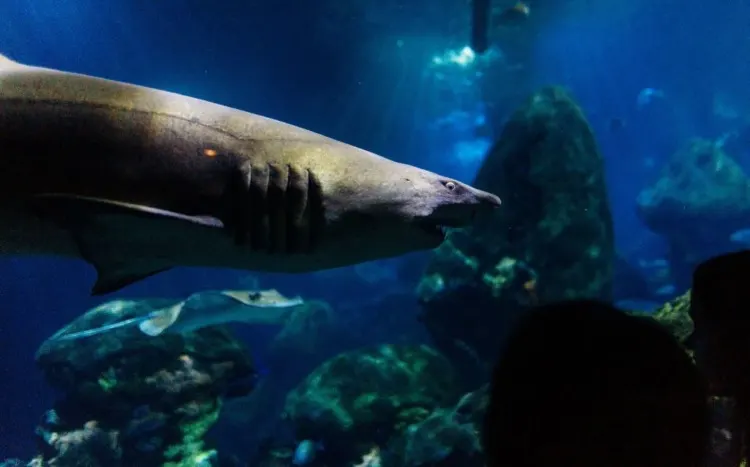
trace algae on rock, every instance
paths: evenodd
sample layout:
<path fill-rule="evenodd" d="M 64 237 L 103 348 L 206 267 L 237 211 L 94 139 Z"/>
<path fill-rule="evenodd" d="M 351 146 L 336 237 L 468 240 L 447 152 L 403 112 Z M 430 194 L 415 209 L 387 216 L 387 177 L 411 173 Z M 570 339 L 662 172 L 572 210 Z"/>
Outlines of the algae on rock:
<path fill-rule="evenodd" d="M 62 467 L 77 465 L 64 462 L 69 449 L 80 445 L 80 449 L 108 456 L 107 467 L 129 466 L 201 467 L 210 465 L 218 454 L 207 446 L 205 435 L 217 419 L 223 399 L 248 394 L 255 385 L 255 371 L 244 346 L 221 327 L 204 328 L 192 333 L 147 336 L 134 327 L 125 327 L 77 340 L 60 338 L 68 333 L 91 329 L 144 315 L 170 301 L 155 300 L 114 300 L 90 310 L 42 344 L 35 358 L 49 384 L 62 392 L 63 396 L 48 413 L 37 431 L 40 438 L 40 460 Z M 94 441 L 107 448 L 89 448 L 86 444 Z"/>
<path fill-rule="evenodd" d="M 341 354 L 327 361 L 310 374 L 287 398 L 284 418 L 291 423 L 297 439 L 313 439 L 325 444 L 325 451 L 319 454 L 335 461 L 331 465 L 351 465 L 357 462 L 375 445 L 382 446 L 399 432 L 424 419 L 436 408 L 452 405 L 460 394 L 455 372 L 448 361 L 432 348 L 422 345 L 383 345 Z"/>

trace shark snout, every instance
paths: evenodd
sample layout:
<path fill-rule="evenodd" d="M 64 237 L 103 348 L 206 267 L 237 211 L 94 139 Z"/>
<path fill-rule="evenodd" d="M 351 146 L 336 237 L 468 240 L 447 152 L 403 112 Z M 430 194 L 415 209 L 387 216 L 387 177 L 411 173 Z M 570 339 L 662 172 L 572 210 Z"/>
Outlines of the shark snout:
<path fill-rule="evenodd" d="M 473 223 L 478 216 L 488 213 L 501 205 L 501 201 L 498 196 L 488 192 L 467 186 L 468 194 L 468 198 L 451 209 L 444 211 L 445 217 L 442 224 L 449 227 L 463 227 Z"/>
<path fill-rule="evenodd" d="M 500 206 L 502 204 L 501 200 L 498 196 L 488 192 L 471 187 L 471 189 L 476 200 L 478 205 L 486 208 L 487 207 L 495 208 Z"/>
<path fill-rule="evenodd" d="M 449 203 L 440 207 L 433 213 L 432 220 L 442 226 L 451 228 L 464 227 L 470 225 L 478 216 L 493 210 L 501 205 L 501 201 L 499 197 L 493 194 L 467 186 L 461 200 L 457 202 Z"/>

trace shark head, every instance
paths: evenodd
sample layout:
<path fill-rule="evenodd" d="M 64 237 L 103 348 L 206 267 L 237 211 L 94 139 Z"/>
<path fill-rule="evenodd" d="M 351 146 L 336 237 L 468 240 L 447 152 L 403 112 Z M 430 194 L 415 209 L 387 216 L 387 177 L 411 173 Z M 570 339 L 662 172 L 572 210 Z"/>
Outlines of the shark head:
<path fill-rule="evenodd" d="M 331 232 L 331 238 L 339 251 L 356 257 L 359 261 L 396 256 L 413 251 L 435 248 L 443 242 L 448 228 L 457 228 L 469 226 L 478 214 L 497 207 L 502 203 L 496 195 L 477 189 L 456 180 L 416 167 L 391 161 L 381 162 L 388 169 L 362 171 L 359 175 L 343 179 L 335 196 L 326 197 L 326 223 Z"/>

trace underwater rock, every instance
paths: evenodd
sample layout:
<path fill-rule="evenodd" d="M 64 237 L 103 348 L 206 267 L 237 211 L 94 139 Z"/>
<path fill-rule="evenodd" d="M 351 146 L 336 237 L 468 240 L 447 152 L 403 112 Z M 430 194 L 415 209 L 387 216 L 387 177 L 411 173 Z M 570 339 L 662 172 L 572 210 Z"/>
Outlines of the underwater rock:
<path fill-rule="evenodd" d="M 391 441 L 383 457 L 384 465 L 403 467 L 449 467 L 453 466 L 472 467 L 484 467 L 484 462 L 479 435 L 489 400 L 489 386 L 485 385 L 478 390 L 467 394 L 452 408 L 438 408 L 423 420 L 410 426 Z"/>
<path fill-rule="evenodd" d="M 684 346 L 689 347 L 687 344 L 688 339 L 693 332 L 694 326 L 690 313 L 691 299 L 691 291 L 689 290 L 682 295 L 665 303 L 652 313 L 647 313 L 640 310 L 634 310 L 626 309 L 625 311 L 632 315 L 643 316 L 653 319 L 663 326 Z"/>
<path fill-rule="evenodd" d="M 317 456 L 328 467 L 348 466 L 362 462 L 364 457 L 410 426 L 423 420 L 436 408 L 452 405 L 460 394 L 455 374 L 449 362 L 435 350 L 425 346 L 403 346 L 384 345 L 345 353 L 330 359 L 312 373 L 287 396 L 283 418 L 292 426 L 296 440 L 311 440 L 325 447 Z M 268 458 L 290 455 L 294 448 L 269 453 Z"/>
<path fill-rule="evenodd" d="M 26 467 L 27 464 L 19 459 L 6 459 L 0 463 L 0 467 Z"/>
<path fill-rule="evenodd" d="M 346 349 L 342 347 L 348 343 L 338 322 L 338 315 L 327 303 L 311 299 L 294 311 L 283 328 L 274 338 L 264 359 L 269 371 L 261 378 L 251 394 L 246 397 L 235 399 L 226 403 L 217 429 L 226 434 L 222 437 L 221 446 L 245 455 L 252 455 L 264 438 L 273 434 L 274 428 L 282 414 L 287 393 L 302 382 L 307 375 L 326 360 Z M 246 426 L 253 426 L 254 430 L 247 430 Z"/>
<path fill-rule="evenodd" d="M 429 342 L 429 338 L 423 326 L 415 319 L 419 310 L 411 291 L 377 296 L 357 304 L 337 306 L 334 311 L 327 303 L 312 300 L 307 302 L 293 313 L 285 326 L 274 339 L 264 360 L 269 369 L 252 393 L 246 398 L 236 399 L 225 405 L 218 428 L 222 433 L 220 447 L 222 452 L 241 449 L 244 454 L 256 451 L 263 439 L 272 434 L 282 412 L 287 393 L 296 387 L 314 370 L 327 360 L 343 352 L 368 346 L 387 344 L 416 344 Z M 245 430 L 245 426 L 254 426 L 255 430 Z"/>
<path fill-rule="evenodd" d="M 162 335 L 153 337 L 141 333 L 137 326 L 127 327 L 77 340 L 60 339 L 64 334 L 90 329 L 140 316 L 165 303 L 161 301 L 115 300 L 90 310 L 42 344 L 35 359 L 49 384 L 65 394 L 36 430 L 41 444 L 40 456 L 47 463 L 60 467 L 78 465 L 67 461 L 67 452 L 73 450 L 99 456 L 109 456 L 106 461 L 86 465 L 114 467 L 121 466 L 211 466 L 216 452 L 206 447 L 204 436 L 216 421 L 223 398 L 247 394 L 254 385 L 255 375 L 251 361 L 244 347 L 222 327 L 207 327 L 191 333 Z"/>
<path fill-rule="evenodd" d="M 736 231 L 750 227 L 750 180 L 738 164 L 711 141 L 694 139 L 671 156 L 656 183 L 639 194 L 637 204 L 639 216 L 649 229 L 663 237 L 669 245 L 669 260 L 673 268 L 675 284 L 679 291 L 690 287 L 691 275 L 698 263 L 715 255 L 739 248 L 731 243 L 731 235 Z"/>
<path fill-rule="evenodd" d="M 692 334 L 694 327 L 690 314 L 691 296 L 691 291 L 689 290 L 682 295 L 666 303 L 655 311 L 652 317 L 666 328 L 681 344 L 686 345 L 688 337 Z"/>
<path fill-rule="evenodd" d="M 85 423 L 81 428 L 59 433 L 49 433 L 46 439 L 48 449 L 53 455 L 49 457 L 55 459 L 48 462 L 52 466 L 77 466 L 81 465 L 92 466 L 113 466 L 122 465 L 123 459 L 123 449 L 120 443 L 118 430 L 106 429 L 101 427 L 98 422 L 92 420 Z M 41 460 L 45 457 L 43 452 Z"/>
<path fill-rule="evenodd" d="M 444 244 L 437 249 L 417 291 L 423 310 L 423 321 L 441 349 L 462 368 L 478 368 L 477 359 L 486 368 L 495 360 L 502 340 L 516 318 L 529 306 L 563 299 L 580 298 L 610 299 L 615 258 L 612 217 L 608 203 L 603 164 L 593 133 L 583 113 L 566 91 L 557 87 L 547 87 L 534 94 L 512 115 L 499 139 L 487 156 L 473 184 L 501 196 L 504 205 L 490 216 L 479 220 L 473 227 L 452 233 Z"/>

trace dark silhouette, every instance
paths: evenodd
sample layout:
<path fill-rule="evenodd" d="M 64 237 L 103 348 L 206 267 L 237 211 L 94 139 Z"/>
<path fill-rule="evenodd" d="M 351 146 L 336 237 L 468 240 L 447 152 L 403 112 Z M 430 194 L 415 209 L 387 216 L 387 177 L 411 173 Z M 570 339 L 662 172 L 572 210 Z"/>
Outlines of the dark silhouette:
<path fill-rule="evenodd" d="M 493 372 L 490 401 L 481 437 L 490 467 L 589 467 L 674 467 L 704 466 L 707 455 L 711 419 L 707 401 L 707 384 L 682 347 L 665 329 L 650 319 L 630 316 L 606 304 L 590 301 L 572 301 L 538 307 L 522 320 Z"/>
<path fill-rule="evenodd" d="M 488 28 L 489 30 L 489 19 L 491 12 L 491 2 L 488 0 L 473 0 L 471 9 L 472 13 L 471 48 L 477 53 L 482 55 L 489 47 Z"/>
<path fill-rule="evenodd" d="M 750 338 L 750 315 L 747 308 L 750 303 L 750 288 L 747 281 L 750 276 L 750 251 L 741 251 L 712 258 L 700 264 L 694 272 L 690 314 L 694 324 L 694 331 L 688 342 L 695 348 L 696 360 L 709 377 L 712 394 L 732 398 L 737 408 L 729 411 L 726 427 L 730 433 L 728 437 L 731 441 L 729 448 L 722 456 L 727 465 L 736 466 L 740 464 L 741 459 L 750 457 Z"/>

